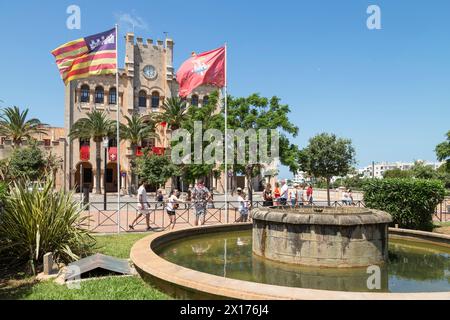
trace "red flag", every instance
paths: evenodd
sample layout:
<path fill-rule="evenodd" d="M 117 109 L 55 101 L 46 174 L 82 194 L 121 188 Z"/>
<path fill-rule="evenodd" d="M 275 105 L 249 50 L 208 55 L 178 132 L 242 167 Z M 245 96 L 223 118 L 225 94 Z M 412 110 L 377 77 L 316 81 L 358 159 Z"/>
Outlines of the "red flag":
<path fill-rule="evenodd" d="M 187 96 L 196 88 L 205 84 L 213 85 L 219 87 L 225 87 L 225 69 L 226 51 L 225 47 L 221 47 L 221 48 L 195 55 L 188 60 L 182 65 L 177 73 L 177 81 L 179 84 L 179 96 L 183 98 Z"/>

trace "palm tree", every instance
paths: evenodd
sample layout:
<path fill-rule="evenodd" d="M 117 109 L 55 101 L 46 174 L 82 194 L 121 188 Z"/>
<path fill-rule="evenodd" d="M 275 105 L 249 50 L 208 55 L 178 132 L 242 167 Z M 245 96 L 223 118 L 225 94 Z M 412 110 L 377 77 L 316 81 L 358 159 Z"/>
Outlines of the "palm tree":
<path fill-rule="evenodd" d="M 186 101 L 178 97 L 173 97 L 166 100 L 163 104 L 161 108 L 162 112 L 155 117 L 155 121 L 163 123 L 161 122 L 166 122 L 171 130 L 176 130 L 180 128 L 182 122 L 186 112 L 187 108 Z"/>
<path fill-rule="evenodd" d="M 14 146 L 21 146 L 24 139 L 32 140 L 32 136 L 38 134 L 46 134 L 48 125 L 41 123 L 39 119 L 34 118 L 27 120 L 29 110 L 20 111 L 20 110 L 17 106 L 5 108 L 2 112 L 0 116 L 0 136 L 12 139 Z"/>
<path fill-rule="evenodd" d="M 96 193 L 101 195 L 101 144 L 104 137 L 113 137 L 116 126 L 115 122 L 109 119 L 106 113 L 105 113 L 96 110 L 91 112 L 87 113 L 87 117 L 80 119 L 73 124 L 71 131 L 69 135 L 71 139 L 93 139 L 96 144 Z"/>
<path fill-rule="evenodd" d="M 132 150 L 131 171 L 131 181 L 137 185 L 135 171 L 137 146 L 144 140 L 150 138 L 160 138 L 154 133 L 155 128 L 155 124 L 153 120 L 148 116 L 141 116 L 135 113 L 131 117 L 125 116 L 127 124 L 120 124 L 120 128 L 121 140 L 126 140 L 130 142 Z"/>

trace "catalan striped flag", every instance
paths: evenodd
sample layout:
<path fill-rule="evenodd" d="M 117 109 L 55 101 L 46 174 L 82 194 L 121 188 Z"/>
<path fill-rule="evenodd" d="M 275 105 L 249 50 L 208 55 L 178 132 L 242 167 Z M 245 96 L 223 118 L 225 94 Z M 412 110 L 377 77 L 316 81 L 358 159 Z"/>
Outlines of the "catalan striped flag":
<path fill-rule="evenodd" d="M 62 78 L 66 85 L 73 80 L 84 78 L 94 75 L 111 74 L 116 73 L 117 67 L 117 41 L 116 28 L 108 31 L 69 42 L 52 51 L 53 56 L 54 56 Z"/>

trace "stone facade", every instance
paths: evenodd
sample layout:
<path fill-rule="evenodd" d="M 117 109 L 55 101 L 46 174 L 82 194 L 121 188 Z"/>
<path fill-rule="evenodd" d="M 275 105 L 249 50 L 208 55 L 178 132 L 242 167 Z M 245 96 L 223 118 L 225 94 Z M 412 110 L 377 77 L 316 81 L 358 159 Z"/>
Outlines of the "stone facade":
<path fill-rule="evenodd" d="M 254 226 L 253 231 L 253 252 L 257 255 L 271 260 L 301 265 L 328 267 L 360 267 L 383 263 L 387 260 L 388 250 L 388 225 L 393 221 L 390 215 L 382 211 L 354 208 L 341 208 L 325 209 L 320 213 L 313 212 L 313 208 L 295 209 L 255 209 L 253 213 Z"/>

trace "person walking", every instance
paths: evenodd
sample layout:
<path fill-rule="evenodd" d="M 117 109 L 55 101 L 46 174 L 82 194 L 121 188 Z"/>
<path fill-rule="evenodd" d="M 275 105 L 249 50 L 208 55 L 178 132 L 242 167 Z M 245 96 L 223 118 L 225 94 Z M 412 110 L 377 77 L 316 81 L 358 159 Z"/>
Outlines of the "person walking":
<path fill-rule="evenodd" d="M 208 200 L 210 199 L 211 195 L 208 189 L 205 187 L 203 179 L 199 179 L 196 185 L 192 191 L 192 201 L 194 205 L 196 217 L 195 222 L 195 226 L 201 225 L 202 226 L 205 224 L 207 207 Z"/>
<path fill-rule="evenodd" d="M 179 198 L 180 194 L 178 190 L 172 190 L 167 201 L 166 210 L 169 217 L 170 223 L 168 227 L 167 228 L 171 227 L 171 231 L 175 229 L 176 221 L 176 211 L 179 207 L 179 204 L 184 202 Z"/>
<path fill-rule="evenodd" d="M 163 203 L 164 201 L 164 197 L 162 191 L 163 190 L 158 190 L 156 196 L 156 203 L 155 208 L 157 209 L 159 207 L 164 207 Z"/>
<path fill-rule="evenodd" d="M 273 206 L 273 202 L 272 187 L 270 183 L 268 183 L 265 188 L 263 192 L 263 198 L 264 202 L 263 205 L 265 207 L 269 207 Z"/>
<path fill-rule="evenodd" d="M 238 197 L 239 209 L 240 217 L 235 221 L 238 222 L 242 222 L 244 223 L 248 221 L 250 205 L 248 200 L 246 199 L 246 195 L 241 188 L 238 188 L 237 191 Z"/>
<path fill-rule="evenodd" d="M 307 201 L 311 206 L 313 203 L 313 188 L 311 184 L 309 184 L 309 185 L 306 192 L 307 197 Z"/>
<path fill-rule="evenodd" d="M 348 195 L 349 205 L 353 206 L 354 205 L 354 201 L 353 194 L 351 189 L 348 189 Z"/>
<path fill-rule="evenodd" d="M 275 202 L 274 203 L 275 206 L 279 206 L 279 199 L 281 195 L 280 186 L 279 182 L 275 183 L 274 198 Z"/>
<path fill-rule="evenodd" d="M 350 203 L 349 197 L 348 190 L 344 190 L 342 194 L 341 200 L 342 200 L 343 205 L 349 205 Z"/>
<path fill-rule="evenodd" d="M 281 182 L 280 199 L 280 205 L 282 206 L 286 206 L 289 194 L 289 188 L 285 179 L 284 178 Z"/>
<path fill-rule="evenodd" d="M 297 190 L 297 194 L 298 202 L 300 206 L 303 206 L 307 200 L 306 199 L 306 193 L 304 187 L 304 185 L 298 185 Z"/>
<path fill-rule="evenodd" d="M 146 221 L 147 231 L 151 231 L 152 229 L 150 226 L 150 204 L 148 203 L 148 199 L 146 190 L 147 184 L 145 180 L 141 180 L 140 182 L 140 186 L 138 190 L 138 203 L 137 207 L 138 211 L 138 215 L 136 218 L 129 227 L 130 230 L 134 230 L 134 228 L 139 219 L 143 216 L 145 216 Z"/>
<path fill-rule="evenodd" d="M 299 200 L 298 195 L 298 190 L 297 192 L 298 186 L 299 185 L 295 184 L 293 189 L 290 190 L 289 195 L 291 203 L 291 205 L 294 209 L 297 205 Z"/>

